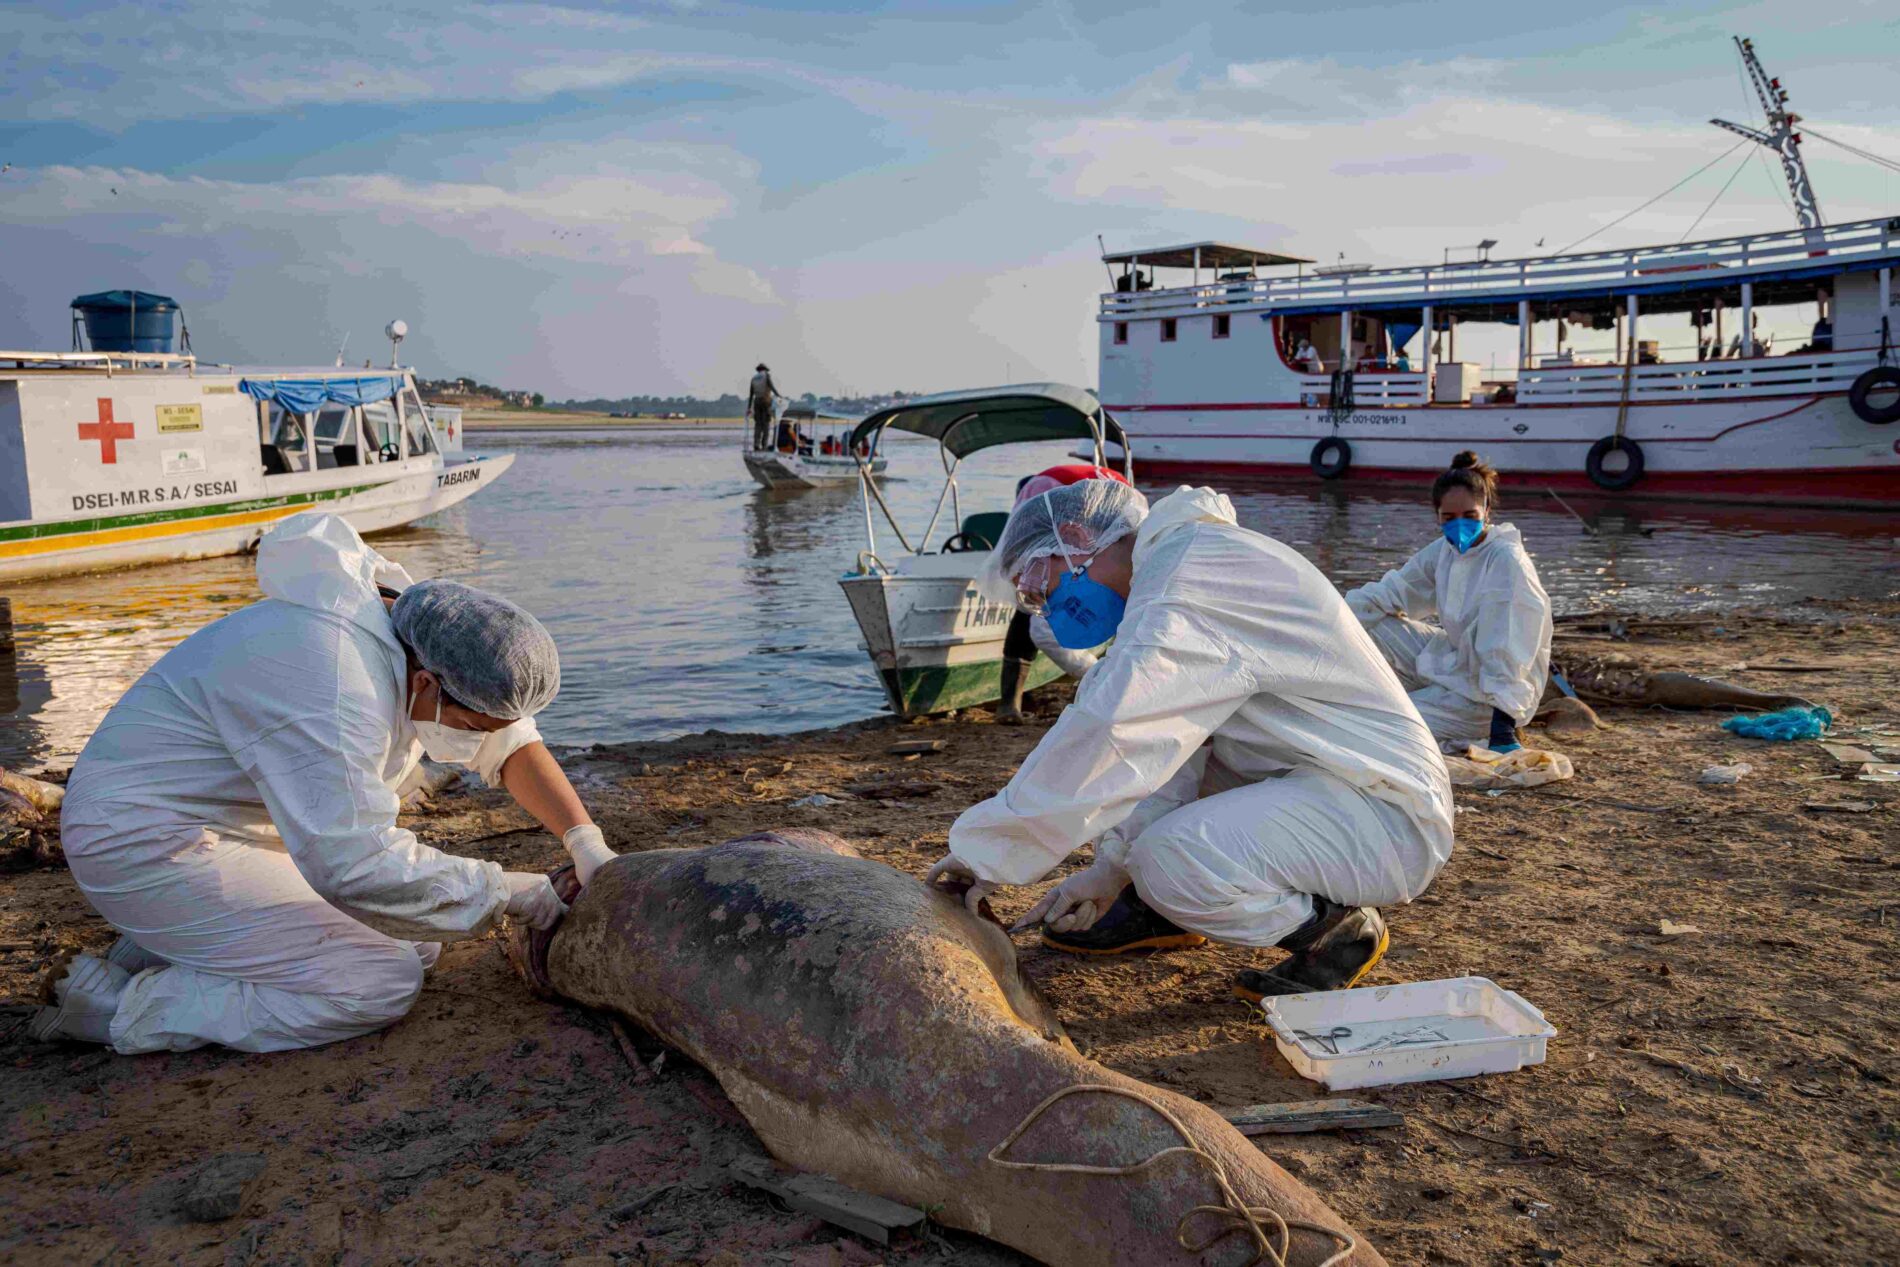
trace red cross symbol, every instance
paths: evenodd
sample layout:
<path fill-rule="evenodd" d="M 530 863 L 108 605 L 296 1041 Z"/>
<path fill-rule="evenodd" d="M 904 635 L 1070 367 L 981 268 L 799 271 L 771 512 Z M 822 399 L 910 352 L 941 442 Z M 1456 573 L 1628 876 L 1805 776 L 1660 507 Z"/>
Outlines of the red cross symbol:
<path fill-rule="evenodd" d="M 119 439 L 132 439 L 135 431 L 131 422 L 118 422 L 114 420 L 112 402 L 109 398 L 97 398 L 98 422 L 82 422 L 78 424 L 79 438 L 83 440 L 98 440 L 101 445 L 101 460 L 103 464 L 116 464 L 117 449 L 116 444 Z"/>

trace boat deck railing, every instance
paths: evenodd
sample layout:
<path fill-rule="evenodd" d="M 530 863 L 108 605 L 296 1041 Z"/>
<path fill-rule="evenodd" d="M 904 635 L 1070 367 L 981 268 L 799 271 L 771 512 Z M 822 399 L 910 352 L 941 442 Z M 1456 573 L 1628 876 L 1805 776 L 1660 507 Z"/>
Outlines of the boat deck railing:
<path fill-rule="evenodd" d="M 1441 404 L 1562 405 L 1618 404 L 1623 400 L 1626 374 L 1631 404 L 1656 404 L 1771 397 L 1794 397 L 1845 392 L 1859 375 L 1879 362 L 1879 347 L 1871 345 L 1808 353 L 1627 365 L 1616 362 L 1535 365 L 1515 371 L 1515 401 L 1437 402 Z M 1427 373 L 1420 371 L 1363 371 L 1353 375 L 1354 406 L 1358 409 L 1426 404 L 1430 397 Z M 1304 374 L 1298 379 L 1303 403 L 1316 404 L 1336 386 L 1332 375 Z"/>
<path fill-rule="evenodd" d="M 1795 269 L 1838 264 L 1844 267 L 1887 259 L 1900 263 L 1900 216 L 1679 245 L 1532 258 L 1211 282 L 1207 284 L 1101 295 L 1099 321 L 1191 314 L 1221 308 L 1334 308 L 1512 301 L 1551 292 L 1618 290 L 1688 282 L 1717 286 Z"/>
<path fill-rule="evenodd" d="M 8 368 L 24 370 L 82 370 L 103 371 L 109 375 L 117 371 L 148 370 L 181 370 L 189 374 L 195 372 L 198 362 L 193 354 L 121 352 L 57 352 L 0 350 L 0 369 Z"/>

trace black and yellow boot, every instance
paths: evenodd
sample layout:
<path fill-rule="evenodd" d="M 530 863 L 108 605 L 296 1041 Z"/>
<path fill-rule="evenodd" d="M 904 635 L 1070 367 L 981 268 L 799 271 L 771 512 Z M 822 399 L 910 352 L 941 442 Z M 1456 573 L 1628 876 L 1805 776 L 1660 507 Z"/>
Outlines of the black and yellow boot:
<path fill-rule="evenodd" d="M 1349 988 L 1358 983 L 1383 957 L 1390 945 L 1389 929 L 1375 907 L 1347 907 L 1314 895 L 1314 914 L 1306 923 L 1276 944 L 1293 953 L 1270 970 L 1244 969 L 1235 976 L 1234 994 L 1252 1004 L 1266 997 Z"/>
<path fill-rule="evenodd" d="M 1007 657 L 1002 661 L 1001 676 L 1001 697 L 995 708 L 995 718 L 998 723 L 1009 725 L 1021 725 L 1026 721 L 1022 708 L 1022 700 L 1031 662 Z"/>
<path fill-rule="evenodd" d="M 1067 953 L 1108 956 L 1134 951 L 1194 947 L 1205 943 L 1204 937 L 1181 928 L 1156 912 L 1141 899 L 1132 884 L 1124 888 L 1114 904 L 1088 928 L 1069 932 L 1057 932 L 1046 927 L 1042 931 L 1043 945 Z"/>

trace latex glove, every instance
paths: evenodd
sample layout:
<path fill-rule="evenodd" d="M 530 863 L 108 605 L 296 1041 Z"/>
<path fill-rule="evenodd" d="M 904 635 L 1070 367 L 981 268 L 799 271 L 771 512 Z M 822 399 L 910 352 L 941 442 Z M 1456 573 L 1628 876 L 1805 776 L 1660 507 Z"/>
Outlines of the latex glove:
<path fill-rule="evenodd" d="M 953 884 L 967 884 L 968 888 L 964 896 L 964 903 L 971 913 L 980 916 L 980 903 L 996 892 L 1000 886 L 996 883 L 980 879 L 967 864 L 953 854 L 947 855 L 932 867 L 926 877 L 926 884 L 937 884 L 941 880 Z"/>
<path fill-rule="evenodd" d="M 506 872 L 503 877 L 509 894 L 504 910 L 507 915 L 523 922 L 536 931 L 544 931 L 554 926 L 569 910 L 560 899 L 547 876 L 541 874 Z"/>
<path fill-rule="evenodd" d="M 584 888 L 599 867 L 617 856 L 607 845 L 599 828 L 592 823 L 574 826 L 563 835 L 563 844 L 575 865 L 577 878 Z"/>
<path fill-rule="evenodd" d="M 1059 932 L 1074 932 L 1089 928 L 1113 904 L 1130 881 L 1128 873 L 1117 863 L 1098 857 L 1091 866 L 1066 878 L 1047 894 L 1009 930 L 1013 933 L 1027 930 L 1039 921 L 1052 930 Z"/>

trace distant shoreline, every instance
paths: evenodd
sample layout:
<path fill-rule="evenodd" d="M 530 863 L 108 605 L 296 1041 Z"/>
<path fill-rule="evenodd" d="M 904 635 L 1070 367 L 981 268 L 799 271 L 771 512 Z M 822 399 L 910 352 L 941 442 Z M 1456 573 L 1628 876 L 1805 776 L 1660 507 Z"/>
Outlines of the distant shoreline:
<path fill-rule="evenodd" d="M 726 427 L 737 429 L 744 424 L 740 418 L 698 418 L 614 417 L 604 413 L 548 410 L 482 409 L 469 408 L 463 410 L 462 423 L 465 431 L 516 429 L 665 428 L 670 427 Z"/>

